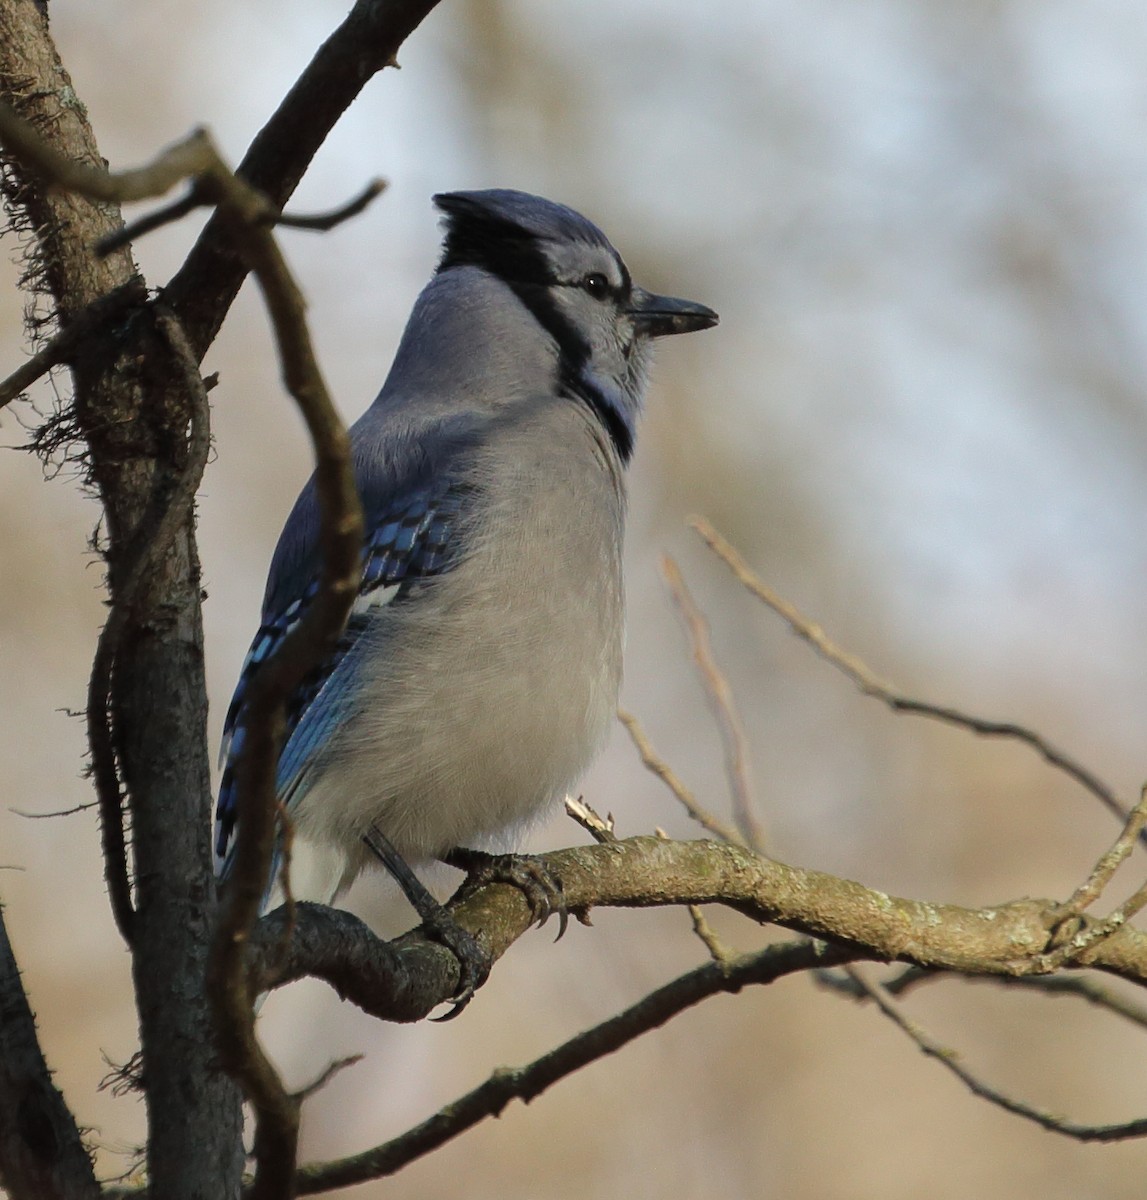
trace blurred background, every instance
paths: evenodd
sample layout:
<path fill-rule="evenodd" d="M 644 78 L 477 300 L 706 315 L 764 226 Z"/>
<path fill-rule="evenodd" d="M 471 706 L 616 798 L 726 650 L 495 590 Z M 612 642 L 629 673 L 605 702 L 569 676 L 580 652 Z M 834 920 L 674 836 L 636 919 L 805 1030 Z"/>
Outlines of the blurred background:
<path fill-rule="evenodd" d="M 741 0 L 703 7 L 683 0 L 446 0 L 340 124 L 297 193 L 297 212 L 333 207 L 380 173 L 392 186 L 365 215 L 325 236 L 285 233 L 332 390 L 352 420 L 380 386 L 413 299 L 435 265 L 439 239 L 430 193 L 459 187 L 514 186 L 566 201 L 600 223 L 646 286 L 706 302 L 722 314 L 719 329 L 662 345 L 633 473 L 627 564 L 630 612 L 624 702 L 705 804 L 729 812 L 719 739 L 657 567 L 672 552 L 709 617 L 748 729 L 755 789 L 774 855 L 907 896 L 980 905 L 1025 895 L 1066 896 L 1117 831 L 1105 811 L 1021 747 L 988 743 L 866 702 L 744 593 L 683 524 L 690 512 L 708 515 L 769 582 L 879 672 L 919 696 L 1035 726 L 1132 796 L 1145 773 L 1147 565 L 1147 9 L 1136 3 Z M 704 1005 L 390 1180 L 353 1191 L 365 1197 L 729 1198 L 1140 1197 L 1147 1145 L 1082 1146 L 978 1102 L 875 1013 L 796 979 Z M 126 1169 L 143 1133 L 143 1103 L 96 1087 L 136 1047 L 128 959 L 107 911 L 93 814 L 26 819 L 88 800 L 80 710 L 101 609 L 100 568 L 85 547 L 99 514 L 64 467 L 51 482 L 28 454 L 0 455 L 0 893 L 51 1065 L 110 1176 Z M 705 958 L 684 912 L 602 912 L 554 946 L 548 931 L 521 939 L 459 1022 L 399 1029 L 371 1022 L 320 985 L 301 985 L 267 1003 L 261 1026 L 291 1082 L 304 1084 L 340 1055 L 366 1054 L 307 1104 L 304 1157 L 336 1157 L 392 1137 L 505 1064 L 522 1064 Z M 320 0 L 246 4 L 53 0 L 53 30 L 112 167 L 132 166 L 202 122 L 235 160 L 347 6 Z M 279 386 L 263 312 L 246 289 L 211 354 L 215 449 L 200 496 L 213 740 L 256 621 L 264 574 L 280 524 L 310 468 L 301 425 Z M 951 980 L 911 996 L 907 1010 L 997 1086 L 1080 1121 L 1117 1121 L 1147 1113 L 1147 1042 L 1132 1027 L 1082 1005 Z M 620 831 L 700 834 L 637 759 L 621 727 L 583 791 Z M 153 286 L 168 279 L 196 235 L 191 221 L 142 241 L 137 255 Z M 357 885 L 347 903 L 385 933 L 409 920 L 380 878 Z M 0 316 L 3 373 L 22 361 L 22 298 L 7 286 Z M 537 851 L 585 839 L 580 828 L 559 815 L 527 839 Z M 711 919 L 730 945 L 749 949 L 771 934 L 718 912 Z M 0 413 L 0 438 L 18 446 L 38 416 L 29 406 Z M 4 283 L 16 280 L 19 243 L 7 238 Z"/>

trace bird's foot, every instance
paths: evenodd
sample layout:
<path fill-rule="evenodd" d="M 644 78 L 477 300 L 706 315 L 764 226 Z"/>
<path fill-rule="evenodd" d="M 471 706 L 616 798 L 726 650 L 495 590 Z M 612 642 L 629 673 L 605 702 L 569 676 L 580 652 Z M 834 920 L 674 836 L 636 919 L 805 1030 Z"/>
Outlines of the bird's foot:
<path fill-rule="evenodd" d="M 461 926 L 428 890 L 387 838 L 376 826 L 372 825 L 362 839 L 394 878 L 421 919 L 427 935 L 451 951 L 459 962 L 459 985 L 450 1001 L 453 1006 L 445 1015 L 433 1020 L 448 1021 L 459 1015 L 488 977 L 494 960 L 484 949 L 475 936 Z"/>
<path fill-rule="evenodd" d="M 440 1022 L 450 1021 L 460 1014 L 489 976 L 494 959 L 484 950 L 476 937 L 458 923 L 444 907 L 437 905 L 437 912 L 421 913 L 426 934 L 443 945 L 452 952 L 459 962 L 459 986 L 450 1000 L 452 1007 L 444 1015 L 431 1019 Z"/>
<path fill-rule="evenodd" d="M 458 847 L 450 851 L 442 860 L 449 865 L 466 872 L 467 878 L 459 891 L 463 899 L 490 883 L 505 883 L 516 887 L 524 894 L 534 919 L 540 928 L 556 912 L 560 923 L 555 941 L 565 934 L 568 923 L 568 911 L 560 878 L 537 856 L 510 853 L 496 854 Z"/>

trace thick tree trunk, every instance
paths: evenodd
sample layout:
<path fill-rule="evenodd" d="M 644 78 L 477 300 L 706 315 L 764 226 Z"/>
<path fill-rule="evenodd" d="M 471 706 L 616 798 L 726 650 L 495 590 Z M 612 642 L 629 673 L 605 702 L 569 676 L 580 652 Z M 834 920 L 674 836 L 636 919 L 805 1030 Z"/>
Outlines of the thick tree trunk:
<path fill-rule="evenodd" d="M 177 531 L 150 560 L 141 587 L 135 588 L 114 658 L 110 707 L 119 764 L 130 807 L 136 906 L 133 957 L 149 1123 L 148 1171 L 152 1194 L 170 1200 L 238 1195 L 243 1160 L 239 1090 L 217 1067 L 204 991 L 206 959 L 215 905 L 209 838 L 211 793 L 205 734 L 206 708 L 199 574 L 191 505 L 187 503 Z M 142 544 L 154 532 L 154 516 L 175 494 L 188 467 L 191 405 L 184 374 L 157 322 L 128 250 L 100 259 L 91 251 L 95 240 L 121 226 L 119 208 L 48 190 L 10 161 L 5 186 L 20 223 L 33 233 L 32 264 L 38 285 L 52 297 L 61 327 L 92 302 L 119 288 L 138 289 L 138 300 L 114 328 L 103 331 L 94 350 L 79 353 L 73 367 L 75 429 L 85 445 L 84 462 L 106 512 L 108 579 L 113 605 L 127 583 Z M 45 16 L 34 0 L 0 0 L 0 93 L 62 152 L 79 161 L 102 165 L 86 116 L 51 41 Z"/>

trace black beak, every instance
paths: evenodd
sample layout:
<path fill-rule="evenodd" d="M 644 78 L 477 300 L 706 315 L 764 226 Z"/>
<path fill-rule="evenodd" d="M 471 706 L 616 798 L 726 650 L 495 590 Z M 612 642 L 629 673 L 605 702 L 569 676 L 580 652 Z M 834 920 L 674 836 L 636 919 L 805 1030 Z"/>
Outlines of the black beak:
<path fill-rule="evenodd" d="M 702 330 L 716 325 L 719 319 L 718 314 L 704 305 L 686 300 L 649 293 L 636 286 L 632 291 L 629 312 L 638 331 L 650 337 L 656 337 Z"/>

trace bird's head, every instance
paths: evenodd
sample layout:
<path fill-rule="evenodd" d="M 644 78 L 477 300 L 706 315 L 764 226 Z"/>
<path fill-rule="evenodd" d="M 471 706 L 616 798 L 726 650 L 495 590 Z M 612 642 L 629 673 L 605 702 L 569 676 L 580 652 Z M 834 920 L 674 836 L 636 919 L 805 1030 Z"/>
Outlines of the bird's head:
<path fill-rule="evenodd" d="M 611 437 L 623 461 L 631 455 L 637 417 L 643 400 L 651 339 L 706 328 L 718 323 L 717 313 L 698 303 L 653 294 L 635 285 L 618 252 L 595 225 L 568 207 L 520 191 L 499 189 L 438 194 L 433 200 L 445 216 L 446 235 L 439 275 L 459 267 L 477 267 L 507 285 L 557 347 L 560 386 L 593 409 Z"/>

